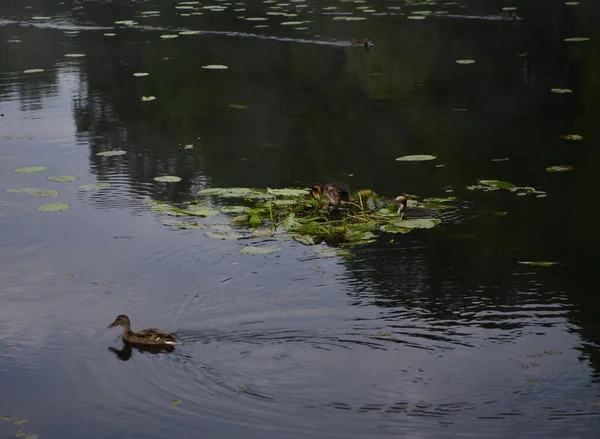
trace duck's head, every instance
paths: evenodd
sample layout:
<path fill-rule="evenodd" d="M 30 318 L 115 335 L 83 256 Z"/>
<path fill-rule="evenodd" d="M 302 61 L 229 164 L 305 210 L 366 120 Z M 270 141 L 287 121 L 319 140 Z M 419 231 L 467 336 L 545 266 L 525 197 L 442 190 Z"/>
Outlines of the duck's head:
<path fill-rule="evenodd" d="M 374 44 L 368 37 L 364 37 L 363 43 L 365 47 L 370 47 L 374 45 Z"/>
<path fill-rule="evenodd" d="M 130 324 L 130 322 L 129 318 L 125 315 L 120 315 L 118 316 L 117 316 L 113 323 L 108 326 L 108 328 L 112 328 L 119 325 L 124 326 L 128 324 Z"/>
<path fill-rule="evenodd" d="M 323 193 L 323 187 L 321 184 L 317 183 L 312 186 L 311 193 L 315 199 L 316 198 L 319 199 L 321 194 Z"/>
<path fill-rule="evenodd" d="M 407 203 L 407 199 L 405 195 L 400 195 L 396 197 L 395 200 L 396 201 L 400 202 L 400 206 L 398 210 L 398 214 L 401 215 L 403 214 L 406 209 Z"/>

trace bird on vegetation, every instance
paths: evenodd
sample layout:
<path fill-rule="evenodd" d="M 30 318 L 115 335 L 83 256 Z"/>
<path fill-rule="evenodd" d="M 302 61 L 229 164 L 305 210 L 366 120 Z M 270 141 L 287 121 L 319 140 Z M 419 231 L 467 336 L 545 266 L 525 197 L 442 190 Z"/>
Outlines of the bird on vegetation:
<path fill-rule="evenodd" d="M 182 343 L 174 337 L 175 333 L 170 333 L 159 329 L 153 328 L 145 329 L 138 332 L 131 331 L 131 323 L 129 318 L 125 315 L 119 315 L 112 324 L 107 327 L 112 328 L 119 325 L 123 326 L 123 339 L 127 342 L 134 344 L 145 345 L 178 345 Z"/>
<path fill-rule="evenodd" d="M 400 202 L 400 206 L 398 210 L 398 214 L 400 217 L 400 219 L 407 218 L 431 218 L 436 216 L 439 214 L 439 210 L 430 208 L 420 207 L 412 207 L 407 210 L 407 197 L 404 195 L 399 195 L 394 200 Z"/>
<path fill-rule="evenodd" d="M 368 37 L 364 37 L 364 39 L 362 40 L 354 40 L 354 38 L 351 42 L 352 46 L 362 46 L 366 48 L 368 48 L 374 45 L 374 44 Z"/>
<path fill-rule="evenodd" d="M 342 202 L 346 202 L 350 201 L 350 190 L 348 185 L 341 183 L 334 182 L 324 185 L 317 183 L 313 185 L 311 191 L 312 195 L 317 199 L 320 199 L 320 195 L 323 194 L 327 197 L 333 206 L 337 208 Z"/>

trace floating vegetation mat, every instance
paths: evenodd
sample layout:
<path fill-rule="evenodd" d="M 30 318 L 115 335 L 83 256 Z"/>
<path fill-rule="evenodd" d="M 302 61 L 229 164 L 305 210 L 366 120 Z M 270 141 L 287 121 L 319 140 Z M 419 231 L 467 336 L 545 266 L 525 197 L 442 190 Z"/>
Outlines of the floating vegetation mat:
<path fill-rule="evenodd" d="M 343 203 L 336 209 L 325 196 L 320 199 L 313 198 L 308 189 L 287 188 L 280 189 L 233 188 L 208 188 L 197 192 L 197 200 L 178 206 L 152 200 L 144 201 L 155 213 L 176 217 L 188 217 L 182 221 L 161 221 L 166 225 L 181 229 L 216 229 L 215 230 L 204 234 L 211 239 L 234 240 L 245 238 L 259 238 L 292 239 L 305 245 L 314 245 L 324 242 L 333 246 L 344 244 L 362 244 L 372 242 L 383 233 L 408 233 L 416 229 L 429 229 L 441 223 L 439 216 L 442 210 L 454 207 L 449 203 L 457 198 L 435 198 L 419 201 L 415 196 L 409 196 L 406 218 L 400 218 L 397 212 L 399 204 L 392 199 L 381 197 L 371 190 L 362 190 L 355 193 L 351 201 Z M 242 254 L 265 254 L 277 251 L 278 247 L 246 247 Z M 190 217 L 211 218 L 201 223 L 190 221 Z M 411 212 L 423 214 L 418 218 L 411 217 Z M 228 218 L 223 221 L 224 214 Z"/>
<path fill-rule="evenodd" d="M 517 186 L 514 184 L 509 182 L 497 180 L 478 180 L 476 185 L 467 186 L 466 189 L 475 191 L 476 190 L 488 192 L 490 191 L 505 190 L 516 193 L 519 196 L 523 196 L 531 194 L 540 198 L 548 196 L 546 192 L 537 190 L 533 187 L 525 186 Z"/>

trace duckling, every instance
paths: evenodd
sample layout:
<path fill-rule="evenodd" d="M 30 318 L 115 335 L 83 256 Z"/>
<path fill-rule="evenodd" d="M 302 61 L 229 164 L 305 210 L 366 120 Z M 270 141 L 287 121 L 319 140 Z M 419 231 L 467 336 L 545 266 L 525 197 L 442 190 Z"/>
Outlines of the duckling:
<path fill-rule="evenodd" d="M 374 44 L 368 37 L 364 37 L 364 39 L 362 40 L 354 40 L 354 38 L 351 42 L 352 46 L 363 46 L 366 48 L 368 48 L 374 45 Z"/>
<path fill-rule="evenodd" d="M 178 345 L 182 343 L 173 337 L 174 333 L 169 333 L 160 329 L 152 328 L 147 329 L 137 332 L 133 332 L 131 329 L 131 323 L 129 318 L 125 315 L 119 315 L 112 324 L 107 327 L 112 328 L 118 325 L 123 326 L 123 339 L 127 342 L 140 345 Z"/>
<path fill-rule="evenodd" d="M 348 185 L 341 183 L 334 182 L 322 186 L 321 184 L 317 183 L 312 186 L 311 193 L 315 198 L 319 199 L 321 194 L 323 194 L 329 199 L 331 203 L 335 208 L 339 207 L 341 202 L 346 202 L 350 201 L 350 190 Z"/>
<path fill-rule="evenodd" d="M 400 206 L 398 210 L 398 214 L 401 220 L 406 217 L 411 218 L 431 218 L 436 216 L 439 214 L 439 210 L 430 208 L 420 207 L 412 207 L 407 211 L 407 199 L 405 195 L 400 195 L 395 198 L 395 201 L 400 201 Z"/>

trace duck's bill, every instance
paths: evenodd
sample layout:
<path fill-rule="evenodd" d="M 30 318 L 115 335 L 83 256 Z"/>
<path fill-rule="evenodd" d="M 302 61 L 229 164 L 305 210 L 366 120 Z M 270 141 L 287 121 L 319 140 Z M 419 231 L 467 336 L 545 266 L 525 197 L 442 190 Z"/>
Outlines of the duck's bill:
<path fill-rule="evenodd" d="M 116 326 L 117 326 L 117 322 L 116 321 L 111 324 L 106 327 L 108 328 L 112 328 Z"/>

